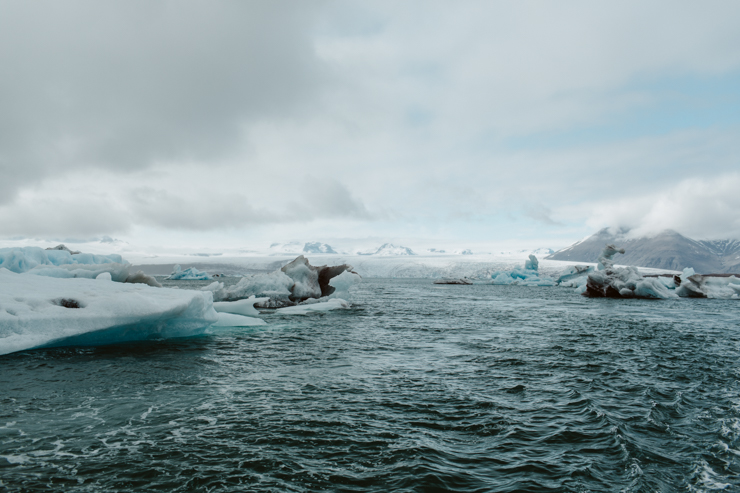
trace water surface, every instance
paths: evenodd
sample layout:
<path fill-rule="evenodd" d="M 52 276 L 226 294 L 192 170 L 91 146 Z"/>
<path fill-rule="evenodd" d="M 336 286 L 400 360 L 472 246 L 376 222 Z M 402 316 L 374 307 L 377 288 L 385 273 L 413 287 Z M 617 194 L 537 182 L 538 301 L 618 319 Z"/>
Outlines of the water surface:
<path fill-rule="evenodd" d="M 486 285 L 438 286 L 427 280 L 367 280 L 355 288 L 352 310 L 295 317 L 266 316 L 269 326 L 256 329 L 232 329 L 201 338 L 84 348 L 59 348 L 24 352 L 0 357 L 0 483 L 8 491 L 565 491 L 740 491 L 740 320 L 737 300 L 611 300 L 582 298 L 568 289 Z"/>

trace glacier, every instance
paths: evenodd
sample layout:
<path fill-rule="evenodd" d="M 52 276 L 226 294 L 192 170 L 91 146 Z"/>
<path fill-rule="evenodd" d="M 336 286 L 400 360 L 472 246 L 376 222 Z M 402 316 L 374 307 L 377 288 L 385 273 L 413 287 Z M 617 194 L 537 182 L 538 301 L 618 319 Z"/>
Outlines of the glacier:
<path fill-rule="evenodd" d="M 207 272 L 203 272 L 193 267 L 183 270 L 179 264 L 175 265 L 172 273 L 165 279 L 170 280 L 211 280 L 212 278 Z"/>
<path fill-rule="evenodd" d="M 213 307 L 211 292 L 156 288 L 149 285 L 112 282 L 104 275 L 99 279 L 75 278 L 58 278 L 16 273 L 0 267 L 0 355 L 34 348 L 73 345 L 96 345 L 131 341 L 186 337 L 203 334 L 220 318 Z"/>

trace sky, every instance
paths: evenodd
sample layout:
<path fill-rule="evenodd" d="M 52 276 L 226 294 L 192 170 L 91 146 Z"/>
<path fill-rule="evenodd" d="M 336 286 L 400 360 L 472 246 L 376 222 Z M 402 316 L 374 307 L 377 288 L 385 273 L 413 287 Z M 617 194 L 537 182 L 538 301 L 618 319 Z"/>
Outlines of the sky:
<path fill-rule="evenodd" d="M 264 246 L 274 242 L 309 241 L 475 246 L 505 244 L 561 248 L 604 227 L 631 228 L 636 236 L 670 228 L 695 238 L 740 238 L 740 1 L 509 2 L 363 1 L 37 1 L 0 1 L 0 238 L 87 239 L 109 236 L 137 244 L 205 248 Z"/>

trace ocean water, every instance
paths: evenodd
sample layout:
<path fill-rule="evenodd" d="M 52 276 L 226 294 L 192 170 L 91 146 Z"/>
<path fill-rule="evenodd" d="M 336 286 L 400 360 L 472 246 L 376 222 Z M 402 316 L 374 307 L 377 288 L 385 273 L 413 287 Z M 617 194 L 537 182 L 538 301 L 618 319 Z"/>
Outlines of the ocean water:
<path fill-rule="evenodd" d="M 427 280 L 367 280 L 355 288 L 353 309 L 298 317 L 264 316 L 270 325 L 256 329 L 231 329 L 201 338 L 94 347 L 34 350 L 0 357 L 0 491 L 473 491 L 740 491 L 740 305 L 734 300 L 612 300 L 583 298 L 568 289 L 486 285 L 438 286 Z"/>

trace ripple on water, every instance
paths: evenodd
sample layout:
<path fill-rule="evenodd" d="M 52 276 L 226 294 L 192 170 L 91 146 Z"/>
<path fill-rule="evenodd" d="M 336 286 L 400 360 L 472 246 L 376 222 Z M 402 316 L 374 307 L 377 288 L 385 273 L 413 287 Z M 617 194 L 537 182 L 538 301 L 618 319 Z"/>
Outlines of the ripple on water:
<path fill-rule="evenodd" d="M 204 338 L 91 348 L 56 348 L 0 357 L 0 477 L 8 490 L 127 491 L 319 491 L 710 491 L 738 489 L 740 482 L 739 326 L 736 302 L 696 300 L 658 302 L 595 300 L 578 297 L 569 290 L 504 286 L 433 286 L 426 280 L 368 280 L 359 286 L 352 310 L 304 317 L 276 317 L 262 330 L 231 331 Z"/>

